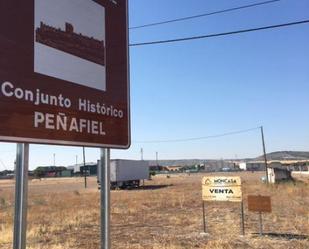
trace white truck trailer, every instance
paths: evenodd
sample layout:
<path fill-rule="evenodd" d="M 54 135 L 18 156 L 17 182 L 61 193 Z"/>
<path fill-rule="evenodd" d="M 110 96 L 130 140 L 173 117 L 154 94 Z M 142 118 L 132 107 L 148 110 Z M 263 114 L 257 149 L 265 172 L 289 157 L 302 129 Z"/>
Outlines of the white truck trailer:
<path fill-rule="evenodd" d="M 148 163 L 144 161 L 128 160 L 117 159 L 115 160 L 111 160 L 110 165 L 110 173 L 111 189 L 121 188 L 122 189 L 124 188 L 139 187 L 142 180 L 149 179 L 149 168 Z M 98 165 L 98 177 L 99 176 L 100 168 Z M 99 163 L 97 164 L 100 165 Z"/>

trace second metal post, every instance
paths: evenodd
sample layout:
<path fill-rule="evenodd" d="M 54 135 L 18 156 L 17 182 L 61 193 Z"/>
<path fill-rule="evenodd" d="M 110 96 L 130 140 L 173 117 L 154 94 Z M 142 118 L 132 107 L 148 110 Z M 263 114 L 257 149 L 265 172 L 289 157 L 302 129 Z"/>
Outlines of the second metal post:
<path fill-rule="evenodd" d="M 263 213 L 259 212 L 259 235 L 262 236 L 263 234 L 263 229 L 262 218 L 262 214 Z"/>
<path fill-rule="evenodd" d="M 244 218 L 244 208 L 243 199 L 241 202 L 241 235 L 243 236 L 245 235 L 245 231 Z"/>
<path fill-rule="evenodd" d="M 203 227 L 204 233 L 207 233 L 206 220 L 205 207 L 205 203 L 203 200 L 203 206 L 202 204 L 203 210 Z"/>
<path fill-rule="evenodd" d="M 101 148 L 100 151 L 100 178 L 101 187 L 100 191 L 101 205 L 101 249 L 110 249 L 110 149 Z"/>

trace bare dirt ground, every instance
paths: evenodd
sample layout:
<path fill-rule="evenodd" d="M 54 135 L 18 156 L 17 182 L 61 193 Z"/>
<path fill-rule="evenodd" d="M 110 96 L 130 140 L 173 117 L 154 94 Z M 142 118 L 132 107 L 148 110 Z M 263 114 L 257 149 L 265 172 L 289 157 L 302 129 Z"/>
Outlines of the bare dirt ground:
<path fill-rule="evenodd" d="M 172 175 L 169 179 L 165 176 L 157 176 L 151 181 L 147 181 L 145 187 L 137 190 L 126 190 L 112 191 L 111 216 L 111 224 L 112 248 L 119 249 L 169 249 L 192 248 L 227 249 L 231 248 L 286 249 L 309 249 L 309 178 L 303 178 L 298 182 L 273 185 L 268 187 L 259 181 L 261 173 L 233 173 L 242 176 L 245 211 L 245 223 L 246 233 L 244 237 L 240 236 L 240 206 L 236 203 L 207 203 L 207 224 L 209 231 L 209 236 L 200 235 L 203 229 L 202 221 L 201 178 L 208 174 Z M 27 249 L 67 249 L 71 248 L 90 249 L 99 248 L 99 194 L 96 183 L 96 178 L 89 178 L 89 188 L 83 189 L 83 178 L 35 180 L 29 181 L 29 201 L 28 216 Z M 2 180 L 0 184 L 0 249 L 12 248 L 12 231 L 14 198 L 13 194 L 14 182 L 9 180 Z M 263 215 L 265 235 L 261 237 L 257 235 L 258 231 L 258 214 L 248 212 L 246 199 L 248 194 L 270 195 L 272 199 L 272 213 Z"/>

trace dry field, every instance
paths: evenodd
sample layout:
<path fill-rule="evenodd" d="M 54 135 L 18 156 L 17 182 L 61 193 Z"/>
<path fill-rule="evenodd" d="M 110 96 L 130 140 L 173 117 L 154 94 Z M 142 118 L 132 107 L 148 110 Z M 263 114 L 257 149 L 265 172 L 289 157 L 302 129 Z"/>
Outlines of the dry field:
<path fill-rule="evenodd" d="M 309 183 L 308 179 L 304 179 L 300 182 L 267 186 L 258 181 L 262 174 L 252 173 L 241 173 L 245 203 L 245 220 L 246 234 L 243 238 L 240 234 L 240 209 L 238 203 L 207 203 L 207 213 L 209 236 L 201 236 L 202 226 L 201 179 L 205 174 L 179 175 L 172 175 L 170 179 L 165 176 L 157 176 L 151 181 L 147 181 L 144 188 L 137 190 L 130 190 L 112 191 L 111 216 L 111 224 L 112 248 L 119 249 L 165 249 L 200 248 L 227 249 L 231 248 L 244 249 L 254 248 L 265 249 L 305 249 L 309 248 Z M 70 179 L 51 179 L 39 181 L 35 180 L 29 182 L 29 201 L 28 216 L 27 249 L 67 249 L 71 248 L 86 249 L 99 248 L 99 193 L 97 189 L 95 178 L 91 178 L 88 189 L 83 189 L 83 179 L 78 178 Z M 12 230 L 14 197 L 13 193 L 14 181 L 0 181 L 0 249 L 12 248 Z M 258 215 L 247 211 L 246 196 L 250 194 L 272 195 L 273 213 L 264 215 L 264 230 L 268 235 L 262 237 L 258 236 Z"/>

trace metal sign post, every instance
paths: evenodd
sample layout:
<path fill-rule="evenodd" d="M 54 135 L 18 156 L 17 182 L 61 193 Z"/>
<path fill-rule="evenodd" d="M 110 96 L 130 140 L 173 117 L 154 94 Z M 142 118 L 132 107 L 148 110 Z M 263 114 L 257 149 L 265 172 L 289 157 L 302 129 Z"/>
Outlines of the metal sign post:
<path fill-rule="evenodd" d="M 85 152 L 85 148 L 83 145 L 83 160 L 84 172 L 83 170 L 84 174 L 84 187 L 87 188 L 87 173 L 89 172 L 86 171 L 86 167 Z"/>
<path fill-rule="evenodd" d="M 243 199 L 241 202 L 241 235 L 244 236 L 245 234 L 244 218 L 244 210 Z"/>
<path fill-rule="evenodd" d="M 203 200 L 203 229 L 205 234 L 207 234 L 206 218 L 205 206 L 205 203 Z"/>
<path fill-rule="evenodd" d="M 101 186 L 100 190 L 101 204 L 101 244 L 101 249 L 110 249 L 110 149 L 101 148 L 100 159 L 100 166 L 101 168 L 99 172 L 100 174 L 100 178 Z"/>
<path fill-rule="evenodd" d="M 14 230 L 13 249 L 26 249 L 26 240 L 27 218 L 27 208 L 28 186 L 28 174 L 29 152 L 29 143 L 17 143 L 17 151 L 15 173 L 15 203 L 14 226 Z"/>
<path fill-rule="evenodd" d="M 262 218 L 262 212 L 259 212 L 259 235 L 262 236 L 263 235 L 263 231 Z"/>

